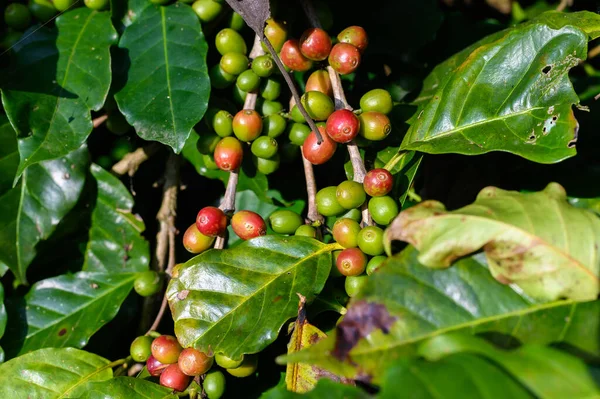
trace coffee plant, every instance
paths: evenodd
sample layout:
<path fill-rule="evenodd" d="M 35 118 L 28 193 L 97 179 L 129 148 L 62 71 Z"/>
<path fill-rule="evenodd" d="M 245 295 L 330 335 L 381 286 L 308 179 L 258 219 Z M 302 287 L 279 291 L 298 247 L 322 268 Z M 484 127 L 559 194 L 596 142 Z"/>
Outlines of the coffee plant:
<path fill-rule="evenodd" d="M 0 398 L 204 398 L 355 398 L 600 398 L 600 145 L 596 99 L 600 96 L 600 10 L 592 0 L 423 0 L 419 1 L 245 0 L 0 0 L 3 22 L 0 33 Z"/>

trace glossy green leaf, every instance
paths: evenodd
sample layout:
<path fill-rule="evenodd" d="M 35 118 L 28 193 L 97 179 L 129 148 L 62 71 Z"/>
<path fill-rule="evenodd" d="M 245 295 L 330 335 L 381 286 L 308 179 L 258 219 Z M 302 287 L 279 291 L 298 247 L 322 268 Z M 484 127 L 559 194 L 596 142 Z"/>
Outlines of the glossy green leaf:
<path fill-rule="evenodd" d="M 319 380 L 314 390 L 302 394 L 288 391 L 284 386 L 278 386 L 264 393 L 259 397 L 262 399 L 319 399 L 325 398 L 330 399 L 366 399 L 373 398 L 373 396 L 369 395 L 357 387 L 350 386 L 335 382 L 325 379 Z"/>
<path fill-rule="evenodd" d="M 397 239 L 411 243 L 420 251 L 419 261 L 428 267 L 437 268 L 449 267 L 455 259 L 483 249 L 493 276 L 502 283 L 513 284 L 528 295 L 543 300 L 555 300 L 561 298 L 580 300 L 595 300 L 600 291 L 599 276 L 600 261 L 597 250 L 590 250 L 600 245 L 600 219 L 591 212 L 571 206 L 567 201 L 565 190 L 558 183 L 551 183 L 542 192 L 522 193 L 489 187 L 482 190 L 473 204 L 454 211 L 446 211 L 444 205 L 436 201 L 426 201 L 404 211 L 395 219 L 386 231 L 386 241 Z"/>
<path fill-rule="evenodd" d="M 181 267 L 178 277 L 171 280 L 167 291 L 167 295 L 175 323 L 175 332 L 181 344 L 185 347 L 193 346 L 200 351 L 222 353 L 231 358 L 240 358 L 242 354 L 259 352 L 276 339 L 277 335 L 283 324 L 297 314 L 298 292 L 311 301 L 322 289 L 331 269 L 331 252 L 338 248 L 337 244 L 325 245 L 313 239 L 302 237 L 263 236 L 247 241 L 231 249 L 223 250 L 210 250 L 192 259 Z"/>
<path fill-rule="evenodd" d="M 19 283 L 27 283 L 26 271 L 36 254 L 36 246 L 39 242 L 48 238 L 60 221 L 75 205 L 84 185 L 89 157 L 87 148 L 83 147 L 62 158 L 36 164 L 27 169 L 16 186 L 12 188 L 12 183 L 19 161 L 14 131 L 6 119 L 2 117 L 0 124 L 0 263 L 12 271 Z"/>
<path fill-rule="evenodd" d="M 6 308 L 4 302 L 4 289 L 1 283 L 0 285 L 0 339 L 4 334 L 6 329 L 7 321 L 7 315 Z M 0 364 L 5 360 L 5 354 L 4 350 L 0 347 Z"/>
<path fill-rule="evenodd" d="M 418 352 L 428 360 L 435 361 L 455 353 L 466 352 L 480 355 L 499 365 L 513 376 L 538 397 L 543 398 L 591 398 L 600 396 L 600 391 L 591 376 L 585 363 L 579 358 L 549 347 L 530 345 L 524 345 L 513 351 L 507 351 L 498 349 L 483 339 L 461 334 L 450 334 L 436 337 L 424 343 Z M 484 385 L 490 385 L 489 377 Z M 504 395 L 511 396 L 502 390 Z"/>
<path fill-rule="evenodd" d="M 587 36 L 582 30 L 569 25 L 555 30 L 541 19 L 500 32 L 486 38 L 438 66 L 432 73 L 433 77 L 424 83 L 424 88 L 434 94 L 420 107 L 402 144 L 402 148 L 431 153 L 456 153 L 472 155 L 495 151 L 507 151 L 540 163 L 554 163 L 574 155 L 578 126 L 571 106 L 580 102 L 568 78 L 568 71 L 587 57 Z M 427 94 L 421 93 L 420 98 L 428 98 Z"/>
<path fill-rule="evenodd" d="M 181 151 L 195 124 L 199 122 L 206 110 L 210 93 L 210 84 L 206 62 L 207 45 L 197 16 L 188 5 L 177 3 L 169 6 L 161 6 L 155 5 L 144 9 L 131 25 L 127 27 L 118 46 L 128 51 L 131 62 L 126 84 L 115 96 L 120 109 L 130 124 L 134 126 L 139 136 L 147 140 L 153 140 L 171 146 L 176 153 Z"/>
<path fill-rule="evenodd" d="M 77 398 L 84 394 L 88 382 L 108 380 L 112 377 L 112 369 L 104 368 L 109 362 L 105 359 L 94 354 L 73 348 L 64 348 L 62 349 L 42 349 L 22 356 L 0 365 L 0 398 L 37 398 L 41 399 L 66 398 Z"/>
<path fill-rule="evenodd" d="M 97 183 L 98 190 L 96 202 L 92 215 L 92 226 L 89 232 L 89 238 L 85 255 L 84 271 L 93 272 L 116 273 L 127 273 L 143 271 L 148 269 L 149 261 L 149 244 L 141 235 L 145 227 L 143 221 L 132 213 L 134 202 L 132 197 L 128 190 L 116 177 L 97 165 L 92 165 L 91 172 Z"/>
<path fill-rule="evenodd" d="M 94 382 L 87 384 L 85 393 L 80 399 L 174 399 L 178 396 L 173 394 L 171 389 L 167 388 L 155 383 L 138 378 L 126 377 L 118 377 L 104 381 Z"/>
<path fill-rule="evenodd" d="M 85 7 L 72 10 L 56 18 L 56 29 L 42 28 L 37 30 L 15 46 L 15 62 L 2 87 L 2 101 L 6 113 L 17 133 L 20 162 L 16 175 L 17 179 L 29 165 L 62 157 L 79 148 L 84 143 L 92 129 L 90 110 L 99 110 L 103 105 L 111 83 L 110 55 L 109 49 L 118 37 L 111 23 L 110 13 L 93 11 Z"/>
<path fill-rule="evenodd" d="M 597 13 L 588 11 L 572 12 L 571 13 L 555 11 L 549 11 L 538 16 L 534 21 L 541 22 L 546 24 L 554 29 L 559 29 L 566 26 L 574 26 L 580 29 L 588 35 L 589 41 L 600 37 L 600 17 Z"/>
<path fill-rule="evenodd" d="M 121 305 L 133 287 L 136 274 L 112 274 L 80 272 L 73 275 L 64 275 L 47 279 L 34 284 L 23 300 L 13 300 L 7 303 L 10 322 L 5 335 L 1 342 L 9 357 L 15 356 L 45 347 L 84 347 L 91 336 L 116 315 Z"/>
<path fill-rule="evenodd" d="M 198 134 L 192 133 L 186 141 L 182 151 L 182 156 L 193 165 L 199 175 L 212 179 L 218 179 L 222 181 L 225 187 L 229 177 L 229 172 L 226 172 L 219 169 L 211 169 L 207 168 L 203 155 L 198 152 L 196 145 L 199 138 Z"/>
<path fill-rule="evenodd" d="M 596 355 L 600 354 L 600 344 L 597 338 L 600 333 L 600 322 L 597 316 L 600 311 L 600 301 L 586 302 L 581 303 L 568 300 L 540 303 L 523 294 L 495 281 L 487 269 L 484 256 L 478 255 L 461 259 L 452 268 L 441 270 L 430 270 L 417 262 L 418 252 L 412 246 L 389 259 L 382 268 L 370 276 L 364 290 L 351 301 L 346 317 L 359 314 L 364 308 L 364 303 L 382 305 L 392 318 L 393 323 L 388 334 L 378 330 L 356 336 L 357 342 L 342 342 L 349 351 L 347 360 L 339 361 L 332 354 L 336 346 L 336 333 L 307 350 L 290 356 L 287 361 L 302 361 L 317 364 L 331 371 L 350 377 L 369 375 L 380 381 L 380 371 L 389 367 L 400 357 L 417 355 L 415 345 L 426 339 L 450 332 L 461 332 L 473 334 L 494 332 L 508 342 L 514 339 L 524 343 L 545 344 L 556 342 L 563 342 L 582 350 Z"/>

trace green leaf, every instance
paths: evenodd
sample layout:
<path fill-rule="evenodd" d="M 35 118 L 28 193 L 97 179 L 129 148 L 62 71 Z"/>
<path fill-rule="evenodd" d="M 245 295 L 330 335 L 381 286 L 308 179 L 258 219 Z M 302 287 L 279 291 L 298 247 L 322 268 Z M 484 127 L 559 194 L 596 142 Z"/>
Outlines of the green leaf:
<path fill-rule="evenodd" d="M 203 158 L 203 155 L 198 152 L 196 144 L 199 139 L 198 134 L 192 133 L 186 141 L 182 151 L 182 156 L 193 165 L 199 175 L 212 179 L 218 179 L 222 181 L 225 187 L 229 177 L 229 172 L 226 172 L 219 169 L 211 169 L 207 168 Z"/>
<path fill-rule="evenodd" d="M 312 391 L 302 394 L 288 391 L 284 386 L 278 386 L 264 393 L 259 397 L 262 399 L 320 399 L 324 398 L 331 399 L 368 399 L 373 397 L 356 387 L 346 385 L 326 379 L 318 380 L 317 386 Z"/>
<path fill-rule="evenodd" d="M 93 382 L 87 384 L 85 394 L 80 399 L 174 399 L 178 396 L 173 394 L 171 389 L 167 388 L 155 383 L 147 381 L 143 379 L 128 377 L 117 377 L 105 381 Z"/>
<path fill-rule="evenodd" d="M 92 215 L 92 226 L 89 233 L 89 240 L 87 245 L 83 270 L 91 272 L 122 273 L 140 272 L 148 269 L 149 261 L 149 244 L 141 235 L 145 228 L 143 221 L 131 213 L 134 203 L 132 196 L 124 185 L 116 177 L 97 165 L 91 165 L 91 172 L 96 180 L 98 189 L 97 199 Z"/>
<path fill-rule="evenodd" d="M 133 287 L 136 274 L 112 274 L 80 272 L 73 275 L 64 275 L 44 280 L 34 284 L 23 300 L 16 299 L 7 303 L 10 322 L 6 333 L 1 342 L 9 357 L 12 357 L 46 347 L 84 347 L 91 336 L 116 315 L 121 305 Z"/>
<path fill-rule="evenodd" d="M 436 361 L 454 353 L 467 352 L 480 355 L 501 366 L 539 398 L 584 398 L 599 397 L 600 393 L 585 364 L 581 359 L 553 348 L 533 345 L 524 345 L 513 351 L 507 351 L 498 349 L 483 339 L 461 334 L 450 334 L 436 337 L 424 343 L 419 351 L 427 360 Z M 484 385 L 490 385 L 489 377 Z M 512 397 L 501 390 L 506 397 Z"/>
<path fill-rule="evenodd" d="M 431 153 L 455 153 L 473 155 L 494 151 L 507 151 L 533 161 L 544 163 L 554 163 L 572 156 L 576 153 L 574 146 L 577 139 L 577 122 L 574 117 L 572 105 L 580 102 L 568 78 L 568 71 L 587 57 L 587 35 L 581 30 L 569 25 L 556 30 L 542 22 L 534 21 L 494 34 L 438 66 L 424 84 L 425 89 L 434 92 L 432 97 L 420 107 L 402 144 L 402 148 Z M 421 93 L 420 99 L 427 98 L 427 94 Z"/>
<path fill-rule="evenodd" d="M 108 364 L 107 360 L 94 354 L 73 348 L 65 348 L 61 349 L 42 349 L 22 356 L 0 365 L 0 398 L 42 398 L 46 399 L 61 398 L 77 398 L 84 394 L 87 382 L 108 380 L 112 377 L 112 370 L 104 367 Z"/>
<path fill-rule="evenodd" d="M 558 183 L 550 183 L 543 191 L 532 193 L 521 193 L 489 187 L 482 190 L 474 203 L 458 210 L 447 212 L 443 204 L 436 201 L 426 201 L 404 211 L 395 219 L 386 231 L 387 247 L 391 240 L 397 239 L 411 243 L 420 251 L 419 261 L 428 267 L 437 268 L 449 267 L 455 259 L 483 249 L 493 276 L 502 283 L 513 284 L 530 296 L 546 301 L 567 298 L 578 300 L 595 300 L 600 290 L 598 276 L 600 265 L 597 252 L 591 249 L 600 246 L 600 219 L 591 212 L 571 206 L 567 201 L 565 190 Z"/>
<path fill-rule="evenodd" d="M 336 244 L 325 245 L 313 239 L 302 237 L 263 236 L 247 241 L 234 248 L 225 250 L 210 250 L 195 257 L 182 266 L 177 278 L 172 279 L 167 290 L 167 296 L 175 323 L 175 332 L 180 343 L 185 347 L 193 346 L 200 351 L 222 353 L 229 357 L 237 359 L 246 353 L 257 353 L 276 339 L 278 332 L 286 321 L 296 315 L 298 299 L 296 293 L 302 293 L 310 302 L 322 289 L 331 269 L 331 252 L 340 247 Z"/>
<path fill-rule="evenodd" d="M 358 316 L 365 308 L 364 304 L 381 305 L 389 314 L 393 321 L 387 334 L 380 330 L 375 330 L 356 335 L 356 341 L 341 340 L 338 344 L 338 351 L 344 347 L 348 352 L 348 359 L 337 360 L 334 356 L 337 332 L 308 350 L 286 357 L 285 361 L 302 361 L 318 365 L 349 378 L 370 375 L 380 381 L 380 371 L 389 367 L 399 358 L 405 356 L 416 356 L 416 344 L 432 337 L 451 332 L 474 334 L 493 332 L 507 343 L 515 339 L 521 342 L 542 345 L 555 342 L 563 342 L 595 355 L 600 354 L 600 344 L 597 339 L 600 329 L 600 322 L 597 317 L 600 307 L 600 301 L 580 303 L 568 300 L 540 303 L 525 295 L 495 281 L 487 269 L 484 256 L 478 255 L 459 260 L 451 269 L 433 270 L 423 267 L 417 260 L 418 252 L 411 246 L 402 252 L 391 258 L 375 273 L 370 276 L 364 289 L 351 302 L 345 318 Z M 364 321 L 356 320 L 363 326 Z"/>
<path fill-rule="evenodd" d="M 593 12 L 587 11 L 574 12 L 570 13 L 554 11 L 549 11 L 538 16 L 534 21 L 544 23 L 554 29 L 559 29 L 568 26 L 573 26 L 578 28 L 587 34 L 590 41 L 600 37 L 600 15 Z"/>
<path fill-rule="evenodd" d="M 4 116 L 0 121 L 0 211 L 0 264 L 10 269 L 19 283 L 27 284 L 26 271 L 36 254 L 36 245 L 49 237 L 63 217 L 74 207 L 82 191 L 86 176 L 86 169 L 89 159 L 87 148 L 83 147 L 62 158 L 36 164 L 27 169 L 16 186 L 11 187 L 18 163 L 17 141 L 14 135 L 14 131 Z"/>
<path fill-rule="evenodd" d="M 92 129 L 90 110 L 99 110 L 103 105 L 111 83 L 111 59 L 109 49 L 118 37 L 111 23 L 110 13 L 93 11 L 86 7 L 74 9 L 56 18 L 56 29 L 41 28 L 15 46 L 15 67 L 8 75 L 2 89 L 2 102 L 7 115 L 17 133 L 20 161 L 16 175 L 17 180 L 28 166 L 47 160 L 59 158 L 79 148 L 84 143 Z"/>
<path fill-rule="evenodd" d="M 210 84 L 206 62 L 207 45 L 197 16 L 190 7 L 181 3 L 177 3 L 169 6 L 153 6 L 145 8 L 123 34 L 119 46 L 128 51 L 131 62 L 126 85 L 115 95 L 119 108 L 130 124 L 134 126 L 139 136 L 147 140 L 154 140 L 170 146 L 178 153 L 182 150 L 195 124 L 199 122 L 206 110 L 210 93 Z"/>
<path fill-rule="evenodd" d="M 4 302 L 4 289 L 1 283 L 0 285 L 0 339 L 4 335 L 7 323 L 7 315 L 6 308 Z M 0 350 L 0 363 L 4 362 L 5 357 L 5 353 L 3 349 L 1 347 Z"/>

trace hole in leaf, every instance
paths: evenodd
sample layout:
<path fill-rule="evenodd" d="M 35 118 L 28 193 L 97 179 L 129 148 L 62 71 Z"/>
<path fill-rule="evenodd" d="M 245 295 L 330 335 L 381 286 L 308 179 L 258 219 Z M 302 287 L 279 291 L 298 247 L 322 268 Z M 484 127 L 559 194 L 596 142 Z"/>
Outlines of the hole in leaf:
<path fill-rule="evenodd" d="M 552 119 L 554 121 L 558 120 L 557 119 L 557 116 L 553 116 Z"/>
<path fill-rule="evenodd" d="M 547 74 L 551 71 L 552 67 L 551 65 L 549 65 L 545 66 L 542 70 L 542 73 Z"/>

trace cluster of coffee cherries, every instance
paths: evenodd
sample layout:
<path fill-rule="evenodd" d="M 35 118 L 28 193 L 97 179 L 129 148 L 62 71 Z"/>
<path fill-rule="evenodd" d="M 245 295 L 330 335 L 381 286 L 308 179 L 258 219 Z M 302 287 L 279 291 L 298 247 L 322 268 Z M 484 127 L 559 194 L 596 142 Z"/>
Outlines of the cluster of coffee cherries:
<path fill-rule="evenodd" d="M 214 367 L 214 363 L 234 377 L 248 377 L 256 372 L 258 360 L 256 355 L 243 355 L 241 359 L 235 360 L 221 354 L 210 355 L 192 348 L 182 348 L 175 336 L 154 334 L 137 337 L 130 346 L 130 354 L 133 360 L 140 363 L 145 363 L 147 371 L 152 377 L 159 377 L 160 384 L 176 391 L 182 392 L 187 389 L 194 377 L 204 376 L 201 383 L 204 394 L 210 399 L 219 399 L 224 393 L 226 380 L 222 371 Z"/>

